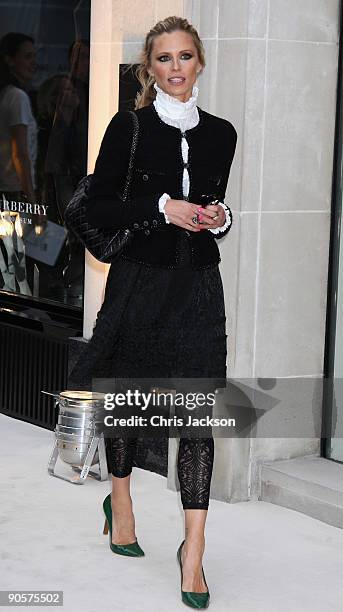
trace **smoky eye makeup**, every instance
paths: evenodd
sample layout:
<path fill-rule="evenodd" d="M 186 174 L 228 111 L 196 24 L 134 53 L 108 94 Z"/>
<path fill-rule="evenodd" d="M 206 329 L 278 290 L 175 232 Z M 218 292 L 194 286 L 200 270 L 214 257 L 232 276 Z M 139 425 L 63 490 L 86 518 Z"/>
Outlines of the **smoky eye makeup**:
<path fill-rule="evenodd" d="M 163 54 L 158 57 L 157 60 L 163 62 L 167 61 L 171 57 L 167 54 Z M 181 59 L 182 59 L 186 58 L 187 60 L 193 58 L 193 54 L 189 52 L 184 52 L 183 54 L 182 52 Z"/>

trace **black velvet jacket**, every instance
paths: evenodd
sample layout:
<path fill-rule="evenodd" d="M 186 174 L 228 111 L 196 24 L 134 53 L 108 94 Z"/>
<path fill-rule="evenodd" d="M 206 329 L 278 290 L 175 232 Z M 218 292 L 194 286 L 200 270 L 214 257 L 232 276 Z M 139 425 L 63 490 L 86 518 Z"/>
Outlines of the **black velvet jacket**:
<path fill-rule="evenodd" d="M 180 130 L 163 122 L 160 117 L 152 104 L 136 111 L 139 122 L 139 135 L 131 186 L 130 199 L 124 205 L 120 198 L 124 186 L 130 153 L 133 125 L 131 114 L 119 111 L 109 123 L 103 139 L 90 186 L 87 203 L 87 220 L 95 227 L 133 229 L 133 239 L 122 253 L 122 257 L 148 265 L 174 269 L 178 264 L 178 248 L 180 233 L 186 234 L 191 244 L 192 267 L 198 269 L 215 266 L 220 260 L 219 251 L 216 240 L 226 234 L 230 228 L 216 235 L 207 229 L 197 233 L 188 231 L 171 223 L 167 224 L 164 215 L 158 210 L 158 202 L 161 195 L 166 192 L 174 199 L 184 199 L 182 191 L 183 163 L 181 147 L 182 136 Z M 237 142 L 237 133 L 231 122 L 207 113 L 198 107 L 199 115 L 199 124 L 185 133 L 189 146 L 188 169 L 190 180 L 189 202 L 197 204 L 201 194 L 213 195 L 223 202 Z"/>

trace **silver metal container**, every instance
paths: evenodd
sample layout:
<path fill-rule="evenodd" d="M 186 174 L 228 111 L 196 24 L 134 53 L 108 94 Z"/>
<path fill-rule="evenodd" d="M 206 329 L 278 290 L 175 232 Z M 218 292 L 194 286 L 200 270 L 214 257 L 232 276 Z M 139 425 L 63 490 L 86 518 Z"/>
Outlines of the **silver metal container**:
<path fill-rule="evenodd" d="M 64 391 L 58 394 L 47 393 L 54 397 L 59 410 L 58 415 L 58 422 L 55 428 L 55 444 L 49 461 L 48 470 L 50 474 L 77 484 L 82 484 L 88 474 L 99 480 L 105 480 L 108 475 L 104 438 L 101 429 L 103 413 L 104 394 L 82 391 Z M 69 464 L 76 471 L 81 472 L 79 477 L 68 478 L 55 474 L 55 466 L 58 456 L 65 463 Z M 90 471 L 90 467 L 99 463 L 99 474 Z"/>

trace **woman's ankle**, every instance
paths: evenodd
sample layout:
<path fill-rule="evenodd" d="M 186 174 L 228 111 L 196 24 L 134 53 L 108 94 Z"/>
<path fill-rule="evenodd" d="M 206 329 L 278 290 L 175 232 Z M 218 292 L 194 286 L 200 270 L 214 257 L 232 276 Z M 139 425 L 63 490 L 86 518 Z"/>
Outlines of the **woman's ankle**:
<path fill-rule="evenodd" d="M 191 538 L 188 537 L 185 541 L 183 548 L 183 555 L 184 559 L 188 558 L 192 558 L 201 560 L 203 556 L 205 549 L 205 541 L 204 537 L 202 538 L 197 537 Z"/>
<path fill-rule="evenodd" d="M 188 533 L 185 537 L 185 544 L 186 548 L 190 546 L 193 547 L 193 546 L 204 547 L 205 545 L 205 538 L 204 534 L 194 533 Z"/>
<path fill-rule="evenodd" d="M 114 506 L 118 508 L 132 506 L 132 499 L 130 494 L 124 494 L 126 495 L 120 494 L 113 494 L 112 492 L 111 499 L 112 509 Z"/>

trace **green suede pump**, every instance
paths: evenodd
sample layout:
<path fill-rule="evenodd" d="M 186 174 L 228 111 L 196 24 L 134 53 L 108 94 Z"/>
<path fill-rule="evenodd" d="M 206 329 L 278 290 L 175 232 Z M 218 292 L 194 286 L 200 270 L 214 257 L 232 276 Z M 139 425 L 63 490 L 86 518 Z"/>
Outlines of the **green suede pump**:
<path fill-rule="evenodd" d="M 105 536 L 109 532 L 109 538 L 110 548 L 114 553 L 126 556 L 137 557 L 141 557 L 145 555 L 144 551 L 140 547 L 137 540 L 133 543 L 124 545 L 114 544 L 112 542 L 112 516 L 111 497 L 110 493 L 105 499 L 103 503 L 103 509 L 106 517 L 105 522 L 103 533 Z"/>
<path fill-rule="evenodd" d="M 185 540 L 183 540 L 177 552 L 177 557 L 179 564 L 181 572 L 181 594 L 183 603 L 193 608 L 198 609 L 203 609 L 208 607 L 210 599 L 210 595 L 209 591 L 206 593 L 188 592 L 182 590 L 182 585 L 183 577 L 181 555 L 181 550 Z M 208 586 L 206 581 L 204 571 L 202 567 L 203 578 L 208 590 Z"/>

